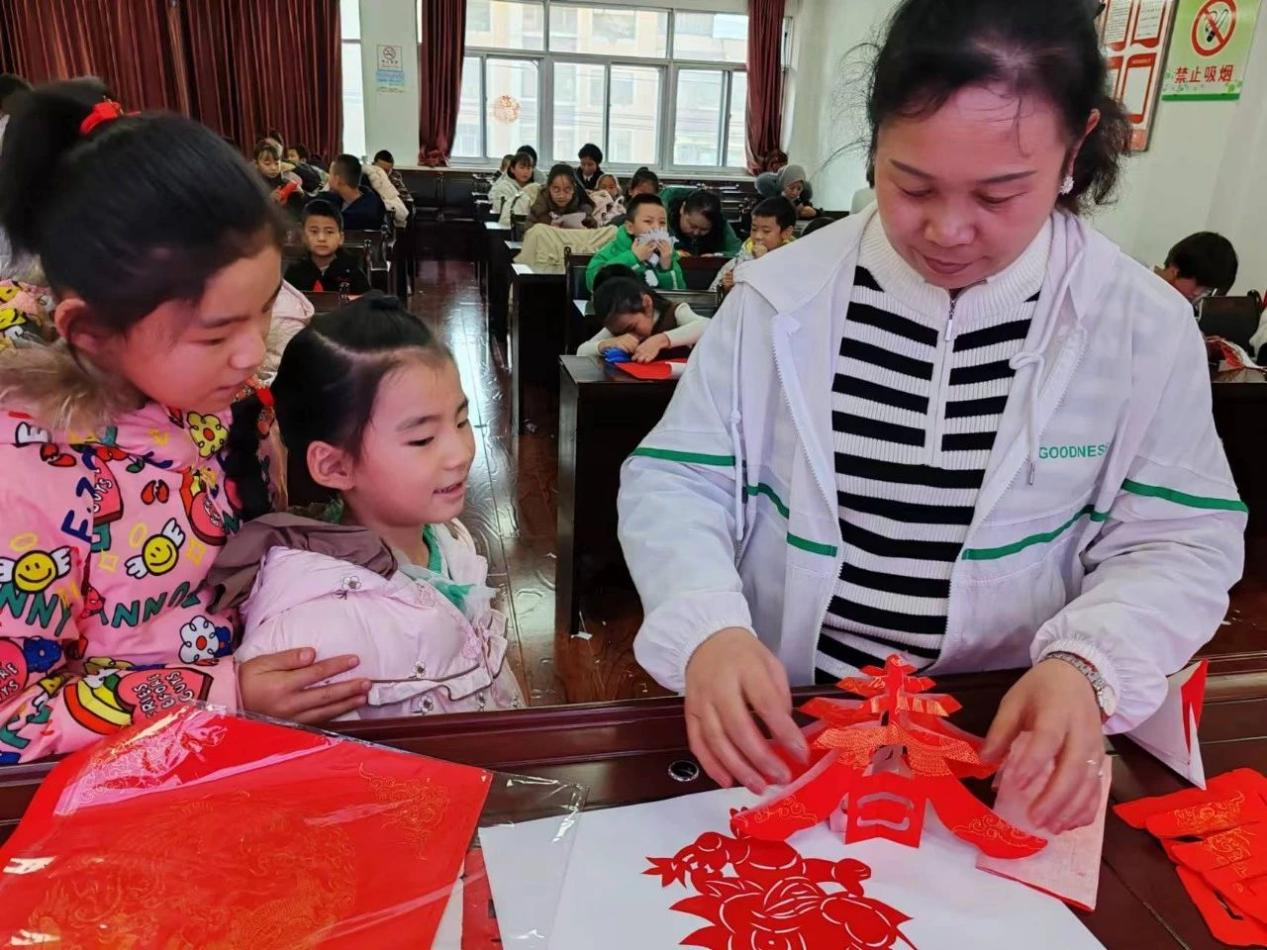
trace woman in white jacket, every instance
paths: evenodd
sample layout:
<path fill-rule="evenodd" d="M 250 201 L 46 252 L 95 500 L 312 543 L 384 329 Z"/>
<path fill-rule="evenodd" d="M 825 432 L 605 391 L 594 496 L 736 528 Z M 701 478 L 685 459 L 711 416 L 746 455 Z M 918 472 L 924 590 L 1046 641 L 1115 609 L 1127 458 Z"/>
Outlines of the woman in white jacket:
<path fill-rule="evenodd" d="M 794 754 L 805 749 L 790 715 L 789 684 L 823 683 L 894 653 L 931 674 L 1031 666 L 1004 698 L 984 749 L 1027 784 L 1046 775 L 1031 816 L 1054 833 L 1090 822 L 1098 806 L 1104 732 L 1128 731 L 1150 715 L 1165 695 L 1166 682 L 1217 629 L 1242 564 L 1245 515 L 1214 428 L 1203 344 L 1185 300 L 1076 217 L 1111 192 L 1129 132 L 1123 112 L 1109 97 L 1090 4 L 970 0 L 903 0 L 877 59 L 868 102 L 878 205 L 748 266 L 698 347 L 664 419 L 625 465 L 620 496 L 620 537 L 647 614 L 635 645 L 637 658 L 663 685 L 685 692 L 690 745 L 712 778 L 757 789 L 788 776 L 755 727 L 752 710 Z"/>

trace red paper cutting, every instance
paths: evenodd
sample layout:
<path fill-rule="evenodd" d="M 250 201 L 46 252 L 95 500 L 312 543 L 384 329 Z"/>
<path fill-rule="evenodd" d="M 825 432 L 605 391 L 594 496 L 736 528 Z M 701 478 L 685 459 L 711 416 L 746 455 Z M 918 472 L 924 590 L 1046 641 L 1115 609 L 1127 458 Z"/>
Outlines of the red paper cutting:
<path fill-rule="evenodd" d="M 643 873 L 659 877 L 663 887 L 678 883 L 698 892 L 672 905 L 673 910 L 704 918 L 709 925 L 688 935 L 680 945 L 715 950 L 885 950 L 899 941 L 913 947 L 898 928 L 910 918 L 880 901 L 865 896 L 863 882 L 869 878 L 872 870 L 859 860 L 805 859 L 789 844 L 706 832 L 671 858 L 647 858 L 652 866 Z"/>
<path fill-rule="evenodd" d="M 811 752 L 809 767 L 789 762 L 800 775 L 771 799 L 732 818 L 732 831 L 773 842 L 836 816 L 846 802 L 845 842 L 853 842 L 877 837 L 916 847 L 920 841 L 926 804 L 932 804 L 942 823 L 956 836 L 995 858 L 1020 858 L 1034 854 L 1046 845 L 1045 839 L 1021 831 L 995 814 L 960 784 L 965 777 L 987 778 L 998 766 L 980 759 L 981 740 L 944 721 L 961 706 L 947 694 L 929 693 L 933 680 L 912 675 L 914 670 L 895 655 L 888 658 L 884 668 L 863 667 L 863 677 L 845 678 L 837 686 L 865 698 L 861 700 L 813 699 L 801 708 L 822 725 L 807 731 Z"/>
<path fill-rule="evenodd" d="M 1159 839 L 1168 857 L 1175 863 L 1181 882 L 1200 911 L 1213 935 L 1222 942 L 1238 946 L 1261 946 L 1267 943 L 1267 778 L 1250 769 L 1237 769 L 1212 778 L 1205 789 L 1188 789 L 1176 793 L 1142 799 L 1114 807 L 1115 813 L 1131 826 L 1147 830 Z"/>
<path fill-rule="evenodd" d="M 680 358 L 676 359 L 653 361 L 649 363 L 639 363 L 631 361 L 612 364 L 618 369 L 635 378 L 641 380 L 660 381 L 670 379 L 673 373 L 672 365 L 686 363 L 686 359 Z"/>
<path fill-rule="evenodd" d="M 61 761 L 46 780 L 0 857 L 0 944 L 88 947 L 308 947 L 430 946 L 489 790 L 490 773 L 330 736 L 183 705 L 164 718 L 124 730 Z"/>

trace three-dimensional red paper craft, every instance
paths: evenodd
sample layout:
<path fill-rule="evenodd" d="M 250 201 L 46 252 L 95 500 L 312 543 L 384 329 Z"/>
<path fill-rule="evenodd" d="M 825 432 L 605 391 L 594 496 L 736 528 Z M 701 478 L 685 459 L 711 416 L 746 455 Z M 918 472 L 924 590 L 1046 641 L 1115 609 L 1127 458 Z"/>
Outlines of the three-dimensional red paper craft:
<path fill-rule="evenodd" d="M 303 947 L 430 946 L 486 798 L 491 777 L 486 771 L 185 704 L 163 717 L 124 730 L 59 762 L 42 785 L 13 836 L 0 851 L 0 945 L 78 947 Z"/>
<path fill-rule="evenodd" d="M 1267 777 L 1250 769 L 1237 769 L 1212 778 L 1205 789 L 1188 789 L 1172 794 L 1145 798 L 1115 806 L 1114 812 L 1129 825 L 1149 831 L 1160 841 L 1169 858 L 1174 862 L 1181 881 L 1217 940 L 1234 946 L 1267 946 Z"/>
<path fill-rule="evenodd" d="M 1023 858 L 1044 848 L 1046 840 L 1022 831 L 999 817 L 961 784 L 965 777 L 987 778 L 998 766 L 980 759 L 981 740 L 949 724 L 944 718 L 962 707 L 948 694 L 929 693 L 933 680 L 913 675 L 915 670 L 895 655 L 888 658 L 884 668 L 863 667 L 863 677 L 846 678 L 837 683 L 840 689 L 862 696 L 862 700 L 815 698 L 800 708 L 819 721 L 806 731 L 812 753 L 808 766 L 789 760 L 795 779 L 772 798 L 733 817 L 732 831 L 762 840 L 780 840 L 823 821 L 837 819 L 840 808 L 845 807 L 844 841 L 884 838 L 909 846 L 919 846 L 926 805 L 931 803 L 943 824 L 956 836 L 995 858 Z"/>
<path fill-rule="evenodd" d="M 683 939 L 680 945 L 722 950 L 886 950 L 899 941 L 911 945 L 899 929 L 909 918 L 887 904 L 864 895 L 863 882 L 871 876 L 870 868 L 859 860 L 805 859 L 786 842 L 773 842 L 706 832 L 671 858 L 648 858 L 652 866 L 643 873 L 659 877 L 664 888 L 675 883 L 690 887 L 697 893 L 672 905 L 673 910 L 703 918 L 710 923 Z"/>

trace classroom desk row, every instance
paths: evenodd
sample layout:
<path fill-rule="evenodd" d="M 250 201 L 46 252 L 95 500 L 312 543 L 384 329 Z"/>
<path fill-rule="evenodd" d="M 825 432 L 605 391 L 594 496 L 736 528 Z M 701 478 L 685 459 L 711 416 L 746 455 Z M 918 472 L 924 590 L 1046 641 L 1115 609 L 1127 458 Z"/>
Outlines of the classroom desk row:
<path fill-rule="evenodd" d="M 376 721 L 341 725 L 336 732 L 417 753 L 487 768 L 582 784 L 589 788 L 587 810 L 657 800 L 716 788 L 704 774 L 683 780 L 696 764 L 688 751 L 682 701 L 670 698 L 489 713 Z M 1213 940 L 1160 847 L 1147 833 L 1131 829 L 1110 813 L 1107 821 L 1097 907 L 1094 913 L 1077 912 L 1084 924 L 1110 950 L 1179 948 L 1210 950 L 1221 945 Z M 1267 662 L 1262 657 L 1220 657 L 1211 663 L 1204 713 L 1199 732 L 1207 774 L 1213 775 L 1242 766 L 1267 771 Z M 1110 739 L 1113 803 L 1178 790 L 1185 783 L 1126 739 Z M 958 698 L 965 708 L 952 718 L 961 727 L 982 735 L 1016 671 L 942 677 L 938 685 Z M 0 768 L 0 843 L 8 837 L 50 767 L 49 762 Z M 815 695 L 832 694 L 830 688 L 796 690 L 798 702 Z"/>

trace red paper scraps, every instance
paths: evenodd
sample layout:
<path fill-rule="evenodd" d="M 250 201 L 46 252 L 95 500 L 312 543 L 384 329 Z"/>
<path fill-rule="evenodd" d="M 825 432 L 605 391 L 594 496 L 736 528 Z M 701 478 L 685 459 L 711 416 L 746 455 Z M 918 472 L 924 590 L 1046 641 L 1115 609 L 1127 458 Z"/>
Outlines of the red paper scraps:
<path fill-rule="evenodd" d="M 463 877 L 462 950 L 499 950 L 502 944 L 482 849 L 474 848 L 467 853 Z"/>
<path fill-rule="evenodd" d="M 661 381 L 680 376 L 684 369 L 686 358 L 659 360 L 648 363 L 639 363 L 631 361 L 612 364 L 625 373 L 641 380 Z"/>
<path fill-rule="evenodd" d="M 0 859 L 0 944 L 55 942 L 60 946 L 325 947 L 403 946 L 430 946 L 487 795 L 490 773 L 348 740 L 187 705 L 158 720 L 126 729 L 60 762 L 44 783 Z"/>
<path fill-rule="evenodd" d="M 961 778 L 990 776 L 997 767 L 980 759 L 981 740 L 943 721 L 961 707 L 950 695 L 927 692 L 934 684 L 930 678 L 913 676 L 914 670 L 895 655 L 889 657 L 884 668 L 864 667 L 862 678 L 848 678 L 838 683 L 841 689 L 863 696 L 863 700 L 812 699 L 801 710 L 820 720 L 824 727 L 806 732 L 811 746 L 811 764 L 794 766 L 795 780 L 766 802 L 733 816 L 732 831 L 774 842 L 836 815 L 847 799 L 844 839 L 847 843 L 878 837 L 915 847 L 920 841 L 926 804 L 932 804 L 942 822 L 956 836 L 996 858 L 1021 858 L 1035 853 L 1046 845 L 1045 839 L 1025 832 L 1003 820 L 962 786 Z"/>
<path fill-rule="evenodd" d="M 900 940 L 910 945 L 898 928 L 910 918 L 884 903 L 865 896 L 863 882 L 871 876 L 870 867 L 857 860 L 804 859 L 790 844 L 706 832 L 671 858 L 647 858 L 652 866 L 643 873 L 660 877 L 663 887 L 676 883 L 690 887 L 698 893 L 674 904 L 671 909 L 703 918 L 710 924 L 686 937 L 680 945 L 717 950 L 886 950 Z"/>
<path fill-rule="evenodd" d="M 1168 795 L 1149 797 L 1114 807 L 1115 813 L 1130 825 L 1148 831 L 1158 838 L 1215 938 L 1238 947 L 1267 945 L 1267 778 L 1250 769 L 1237 769 L 1210 779 L 1206 789 L 1188 789 Z"/>

